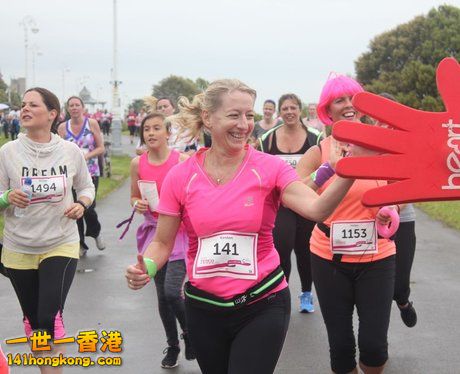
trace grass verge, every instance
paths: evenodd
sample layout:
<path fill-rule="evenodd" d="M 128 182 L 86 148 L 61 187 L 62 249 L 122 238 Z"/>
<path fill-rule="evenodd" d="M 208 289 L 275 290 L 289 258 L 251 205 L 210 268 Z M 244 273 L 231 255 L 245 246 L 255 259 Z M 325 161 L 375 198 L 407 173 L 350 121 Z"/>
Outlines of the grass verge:
<path fill-rule="evenodd" d="M 460 230 L 460 201 L 445 201 L 441 202 L 433 202 L 419 203 L 415 205 L 426 213 L 432 218 L 438 220 L 455 229 Z"/>
<path fill-rule="evenodd" d="M 111 156 L 112 170 L 112 174 L 111 178 L 100 178 L 98 190 L 97 195 L 97 201 L 100 201 L 117 188 L 129 177 L 130 173 L 130 164 L 132 157 L 125 155 L 121 156 Z"/>

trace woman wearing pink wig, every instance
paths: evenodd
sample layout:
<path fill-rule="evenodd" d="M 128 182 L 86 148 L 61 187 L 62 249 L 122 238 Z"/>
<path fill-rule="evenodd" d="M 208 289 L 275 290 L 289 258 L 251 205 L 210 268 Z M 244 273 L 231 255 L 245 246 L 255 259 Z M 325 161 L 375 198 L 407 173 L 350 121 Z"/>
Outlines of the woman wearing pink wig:
<path fill-rule="evenodd" d="M 327 328 L 330 351 L 331 368 L 334 373 L 359 373 L 355 357 L 356 346 L 353 328 L 353 313 L 356 306 L 359 317 L 358 345 L 359 349 L 359 365 L 362 371 L 367 374 L 381 373 L 388 358 L 388 346 L 387 337 L 394 286 L 395 268 L 395 245 L 392 240 L 381 238 L 377 234 L 375 222 L 383 223 L 388 222 L 388 216 L 379 213 L 379 208 L 367 208 L 361 204 L 361 196 L 365 191 L 386 183 L 385 181 L 365 180 L 357 180 L 343 200 L 329 218 L 315 226 L 310 242 L 312 273 L 323 318 Z M 358 121 L 358 113 L 352 105 L 352 97 L 364 89 L 354 80 L 345 76 L 335 76 L 327 81 L 323 88 L 317 109 L 319 119 L 325 124 L 330 126 L 339 120 Z M 320 194 L 336 178 L 335 172 L 328 161 L 329 149 L 335 145 L 330 135 L 317 146 L 310 148 L 298 163 L 297 171 L 306 183 Z"/>

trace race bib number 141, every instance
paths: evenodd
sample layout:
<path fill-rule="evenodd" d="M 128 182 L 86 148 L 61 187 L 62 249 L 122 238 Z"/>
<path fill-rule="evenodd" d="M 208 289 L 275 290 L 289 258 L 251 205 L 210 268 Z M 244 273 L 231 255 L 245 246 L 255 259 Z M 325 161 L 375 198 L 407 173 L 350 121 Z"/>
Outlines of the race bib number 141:
<path fill-rule="evenodd" d="M 225 232 L 221 232 L 211 236 L 199 238 L 198 249 L 193 268 L 193 276 L 196 278 L 205 278 L 219 276 L 223 276 L 244 279 L 257 279 L 257 234 L 249 233 Z"/>

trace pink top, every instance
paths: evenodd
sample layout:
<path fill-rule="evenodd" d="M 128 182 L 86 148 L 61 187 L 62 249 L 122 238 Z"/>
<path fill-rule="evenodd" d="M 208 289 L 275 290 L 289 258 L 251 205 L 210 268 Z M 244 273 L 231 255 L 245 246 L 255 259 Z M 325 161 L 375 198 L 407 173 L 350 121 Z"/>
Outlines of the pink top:
<path fill-rule="evenodd" d="M 157 186 L 158 194 L 160 197 L 164 179 L 171 169 L 180 162 L 180 152 L 175 150 L 171 150 L 169 157 L 162 165 L 155 165 L 149 162 L 148 157 L 148 152 L 143 153 L 139 159 L 138 171 L 139 179 L 142 180 L 155 181 Z M 146 212 L 145 222 L 138 230 L 137 236 L 138 240 L 138 245 L 141 241 L 142 248 L 137 248 L 142 252 L 144 251 L 153 238 L 156 228 L 158 212 Z M 169 259 L 169 261 L 184 259 L 186 249 L 188 246 L 188 239 L 182 225 L 176 237 L 176 241 Z"/>
<path fill-rule="evenodd" d="M 159 165 L 155 165 L 150 163 L 148 159 L 148 152 L 143 153 L 139 159 L 138 171 L 139 179 L 142 180 L 155 181 L 157 186 L 158 192 L 159 197 L 161 193 L 161 188 L 164 180 L 170 169 L 179 163 L 180 152 L 172 149 L 168 158 L 163 164 Z"/>
<path fill-rule="evenodd" d="M 227 299 L 245 291 L 259 282 L 280 265 L 280 260 L 273 243 L 272 231 L 282 192 L 291 183 L 298 180 L 296 172 L 278 157 L 257 151 L 248 145 L 244 160 L 234 178 L 226 184 L 218 185 L 211 180 L 204 170 L 203 165 L 207 148 L 202 148 L 191 158 L 173 168 L 164 181 L 164 186 L 158 208 L 159 213 L 181 217 L 190 239 L 187 255 L 187 271 L 190 282 L 196 287 L 220 297 Z M 246 257 L 232 257 L 225 261 L 226 267 L 222 268 L 219 255 L 215 262 L 212 257 L 214 249 L 219 254 L 231 254 L 234 250 Z M 211 241 L 206 253 L 204 248 L 206 239 L 222 232 L 231 233 L 218 236 L 218 241 Z M 236 269 L 249 269 L 248 263 L 254 265 L 252 276 L 243 274 Z M 284 281 L 271 292 L 276 292 L 288 286 Z M 236 233 L 237 241 L 226 241 L 229 237 L 234 238 Z M 202 259 L 203 252 L 208 254 Z M 204 263 L 210 266 L 200 266 Z"/>

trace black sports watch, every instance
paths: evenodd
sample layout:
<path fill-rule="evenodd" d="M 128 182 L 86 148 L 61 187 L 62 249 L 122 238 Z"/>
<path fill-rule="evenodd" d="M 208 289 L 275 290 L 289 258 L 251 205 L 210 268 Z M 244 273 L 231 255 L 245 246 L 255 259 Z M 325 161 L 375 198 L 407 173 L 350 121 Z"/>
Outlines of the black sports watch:
<path fill-rule="evenodd" d="M 76 203 L 80 204 L 84 209 L 84 212 L 86 212 L 88 208 L 81 200 L 77 200 Z"/>

